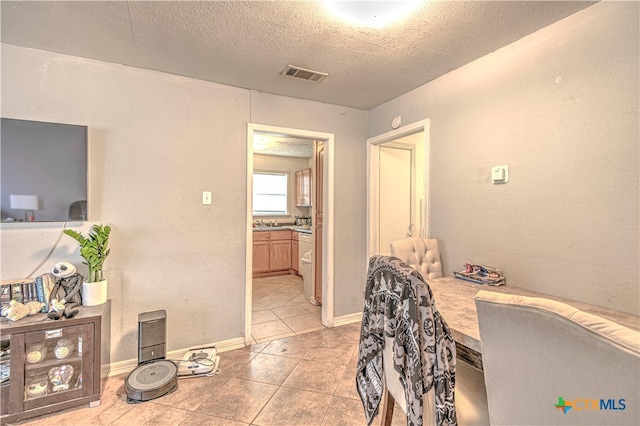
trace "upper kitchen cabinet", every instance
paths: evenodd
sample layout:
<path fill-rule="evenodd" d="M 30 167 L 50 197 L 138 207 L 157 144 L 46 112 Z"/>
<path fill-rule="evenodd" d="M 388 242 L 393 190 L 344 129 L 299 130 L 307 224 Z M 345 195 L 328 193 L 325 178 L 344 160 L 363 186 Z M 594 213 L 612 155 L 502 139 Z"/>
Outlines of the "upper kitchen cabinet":
<path fill-rule="evenodd" d="M 300 170 L 295 172 L 296 182 L 296 207 L 311 207 L 311 168 L 306 168 L 308 169 Z"/>

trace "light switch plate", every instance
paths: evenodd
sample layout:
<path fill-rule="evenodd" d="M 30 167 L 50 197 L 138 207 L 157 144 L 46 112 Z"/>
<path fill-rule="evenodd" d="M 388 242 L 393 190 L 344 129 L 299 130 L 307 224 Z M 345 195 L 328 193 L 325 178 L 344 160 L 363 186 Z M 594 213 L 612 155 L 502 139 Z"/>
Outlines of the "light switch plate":
<path fill-rule="evenodd" d="M 497 184 L 507 183 L 509 180 L 508 166 L 504 165 L 502 166 L 496 166 L 492 167 L 491 175 L 492 183 Z"/>
<path fill-rule="evenodd" d="M 203 191 L 202 196 L 202 204 L 205 205 L 210 205 L 211 203 L 211 192 L 209 191 Z"/>

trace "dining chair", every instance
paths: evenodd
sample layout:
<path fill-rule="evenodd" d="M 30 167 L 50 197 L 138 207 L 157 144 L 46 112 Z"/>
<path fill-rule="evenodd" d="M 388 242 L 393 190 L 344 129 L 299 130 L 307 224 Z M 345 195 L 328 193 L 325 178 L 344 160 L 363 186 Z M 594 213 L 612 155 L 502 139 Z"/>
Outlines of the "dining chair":
<path fill-rule="evenodd" d="M 432 293 L 421 274 L 394 256 L 371 256 L 368 269 L 356 377 L 356 386 L 362 401 L 367 422 L 371 423 L 383 405 L 382 425 L 391 425 L 395 401 L 405 412 L 408 425 L 436 424 L 441 425 L 456 425 L 455 388 L 456 347 L 451 332 L 436 308 Z"/>
<path fill-rule="evenodd" d="M 391 255 L 399 258 L 406 264 L 417 270 L 426 279 L 434 279 L 443 277 L 443 272 L 439 247 L 437 239 L 430 239 L 415 237 L 390 242 L 390 251 Z"/>
<path fill-rule="evenodd" d="M 458 424 L 468 426 L 489 425 L 489 413 L 483 372 L 475 367 L 458 358 L 456 365 L 456 404 Z M 397 257 L 403 262 L 419 272 L 428 281 L 444 277 L 438 241 L 439 240 L 414 237 L 394 241 L 390 245 L 391 255 Z M 432 411 L 425 408 L 424 424 L 434 424 L 433 416 L 427 416 Z M 393 407 L 386 405 L 391 412 L 390 417 L 393 413 Z M 432 401 L 431 396 L 424 401 Z M 396 390 L 391 389 L 392 397 Z"/>
<path fill-rule="evenodd" d="M 479 325 L 490 420 L 492 425 L 520 425 L 543 424 L 566 425 L 640 425 L 640 332 L 588 313 L 561 302 L 544 298 L 511 295 L 483 290 L 475 296 Z"/>

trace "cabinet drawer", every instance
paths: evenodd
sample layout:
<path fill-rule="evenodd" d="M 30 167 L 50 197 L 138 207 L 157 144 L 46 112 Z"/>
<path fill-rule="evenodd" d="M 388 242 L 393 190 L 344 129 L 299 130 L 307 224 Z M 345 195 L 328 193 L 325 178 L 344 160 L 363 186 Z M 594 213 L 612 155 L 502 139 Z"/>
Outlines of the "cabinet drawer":
<path fill-rule="evenodd" d="M 280 240 L 291 240 L 291 230 L 279 230 L 277 231 L 270 231 L 270 239 L 271 241 Z"/>
<path fill-rule="evenodd" d="M 253 241 L 269 241 L 270 237 L 270 232 L 266 231 L 257 231 L 259 232 L 254 231 L 253 234 Z"/>

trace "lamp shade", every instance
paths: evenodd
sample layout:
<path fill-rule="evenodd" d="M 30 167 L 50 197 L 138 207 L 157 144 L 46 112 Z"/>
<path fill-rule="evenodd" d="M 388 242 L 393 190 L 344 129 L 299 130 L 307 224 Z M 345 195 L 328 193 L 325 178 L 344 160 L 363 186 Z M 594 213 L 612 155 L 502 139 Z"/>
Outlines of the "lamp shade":
<path fill-rule="evenodd" d="M 41 210 L 41 204 L 37 195 L 16 195 L 10 194 L 10 201 L 11 209 L 34 210 Z"/>

